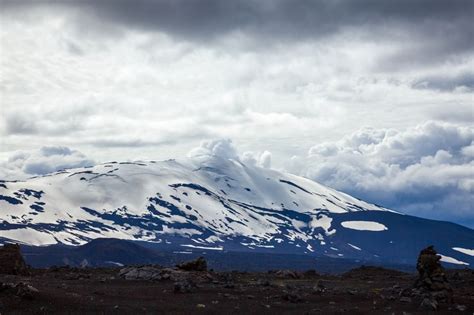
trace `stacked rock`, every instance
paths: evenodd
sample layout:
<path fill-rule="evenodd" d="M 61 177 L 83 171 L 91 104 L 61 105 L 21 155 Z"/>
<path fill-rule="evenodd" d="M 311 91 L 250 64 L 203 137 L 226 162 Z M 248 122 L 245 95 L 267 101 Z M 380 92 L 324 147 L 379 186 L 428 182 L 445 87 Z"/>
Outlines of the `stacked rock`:
<path fill-rule="evenodd" d="M 28 269 L 26 264 L 23 258 L 20 250 L 20 246 L 17 244 L 11 244 L 5 243 L 0 249 L 0 274 L 6 274 L 21 275 L 28 274 Z"/>
<path fill-rule="evenodd" d="M 453 296 L 453 290 L 446 277 L 445 271 L 440 262 L 441 256 L 438 255 L 433 246 L 429 246 L 421 251 L 417 263 L 417 268 L 419 276 L 415 283 L 415 289 L 419 290 L 421 294 L 430 299 L 433 299 L 437 302 L 446 302 L 451 303 Z"/>

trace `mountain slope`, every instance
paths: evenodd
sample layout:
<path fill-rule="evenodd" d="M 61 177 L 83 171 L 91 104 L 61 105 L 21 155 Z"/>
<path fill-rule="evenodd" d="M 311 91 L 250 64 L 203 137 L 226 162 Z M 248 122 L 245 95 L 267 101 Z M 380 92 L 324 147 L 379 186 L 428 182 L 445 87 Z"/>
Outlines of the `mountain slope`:
<path fill-rule="evenodd" d="M 230 251 L 260 251 L 278 253 L 302 253 L 335 257 L 401 262 L 412 261 L 419 247 L 434 243 L 447 260 L 461 264 L 474 264 L 473 256 L 469 252 L 474 246 L 474 231 L 457 225 L 407 216 L 367 203 L 304 178 L 258 167 L 245 165 L 239 161 L 215 156 L 201 156 L 188 159 L 163 161 L 106 163 L 89 168 L 73 169 L 23 181 L 0 182 L 0 237 L 32 245 L 60 244 L 73 245 L 85 244 L 88 240 L 104 237 L 152 242 L 159 247 L 175 247 L 183 251 L 201 250 Z M 439 231 L 450 231 L 446 235 Z"/>

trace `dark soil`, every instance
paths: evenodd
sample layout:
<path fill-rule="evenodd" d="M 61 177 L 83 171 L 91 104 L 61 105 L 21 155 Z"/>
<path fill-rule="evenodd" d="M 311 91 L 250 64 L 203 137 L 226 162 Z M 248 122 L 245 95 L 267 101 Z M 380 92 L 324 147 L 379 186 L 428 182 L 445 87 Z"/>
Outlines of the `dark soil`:
<path fill-rule="evenodd" d="M 85 269 L 67 268 L 33 269 L 30 275 L 0 275 L 0 284 L 10 289 L 0 289 L 0 314 L 7 314 L 196 314 L 200 313 L 215 314 L 325 314 L 337 313 L 358 314 L 374 313 L 389 314 L 424 314 L 429 312 L 420 306 L 422 297 L 405 297 L 402 292 L 413 287 L 417 275 L 370 267 L 362 267 L 339 276 L 329 275 L 319 275 L 315 272 L 300 273 L 287 271 L 281 272 L 256 273 L 189 271 L 180 271 L 186 278 L 180 282 L 172 279 L 164 279 L 151 281 L 139 280 L 127 280 L 119 277 L 119 268 Z M 454 301 L 450 303 L 440 303 L 437 310 L 441 314 L 451 314 L 455 312 L 463 312 L 467 314 L 474 312 L 474 271 L 467 270 L 448 271 L 448 279 L 453 288 Z M 22 294 L 16 292 L 21 282 Z"/>

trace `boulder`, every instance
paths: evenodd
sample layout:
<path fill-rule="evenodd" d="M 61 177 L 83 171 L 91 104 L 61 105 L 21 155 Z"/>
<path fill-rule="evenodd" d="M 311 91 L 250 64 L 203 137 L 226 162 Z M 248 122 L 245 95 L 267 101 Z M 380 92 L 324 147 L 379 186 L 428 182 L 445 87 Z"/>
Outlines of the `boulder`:
<path fill-rule="evenodd" d="M 427 297 L 423 299 L 420 305 L 420 308 L 427 310 L 433 310 L 431 311 L 437 310 L 438 306 L 438 305 L 437 301 L 433 298 L 429 298 Z"/>
<path fill-rule="evenodd" d="M 302 297 L 298 294 L 296 293 L 286 292 L 282 297 L 282 299 L 288 301 L 292 303 L 298 303 L 303 301 Z"/>
<path fill-rule="evenodd" d="M 39 294 L 39 290 L 30 285 L 26 283 L 21 282 L 16 284 L 12 283 L 0 283 L 0 296 L 11 295 L 16 296 L 23 299 L 33 299 Z"/>
<path fill-rule="evenodd" d="M 174 283 L 174 292 L 177 293 L 188 293 L 192 292 L 195 287 L 196 289 L 196 285 L 192 280 L 188 279 L 184 279 Z"/>
<path fill-rule="evenodd" d="M 179 264 L 176 267 L 179 269 L 187 271 L 207 271 L 207 264 L 206 260 L 202 257 L 197 258 L 197 259 Z"/>
<path fill-rule="evenodd" d="M 166 280 L 177 281 L 181 281 L 185 279 L 195 278 L 197 281 L 202 282 L 207 279 L 206 275 L 195 275 L 191 273 L 181 270 L 177 270 L 169 268 L 163 268 L 160 266 L 156 266 L 150 265 L 148 266 L 144 266 L 128 267 L 124 268 L 119 271 L 119 277 L 123 278 L 127 280 L 138 280 L 157 281 Z"/>
<path fill-rule="evenodd" d="M 127 280 L 162 280 L 169 279 L 169 275 L 167 278 L 162 267 L 148 266 L 140 266 L 138 267 L 128 267 L 124 268 L 119 271 L 119 276 Z"/>
<path fill-rule="evenodd" d="M 312 289 L 313 293 L 317 294 L 321 294 L 325 292 L 326 290 L 326 288 L 323 282 L 319 280 L 318 280 L 316 284 Z"/>
<path fill-rule="evenodd" d="M 28 274 L 28 269 L 26 264 L 21 254 L 20 247 L 18 244 L 9 244 L 7 243 L 0 247 L 0 274 L 6 274 L 21 275 Z"/>
<path fill-rule="evenodd" d="M 290 270 L 277 270 L 275 273 L 276 276 L 280 278 L 284 278 L 297 279 L 301 278 L 301 274 L 297 272 Z"/>

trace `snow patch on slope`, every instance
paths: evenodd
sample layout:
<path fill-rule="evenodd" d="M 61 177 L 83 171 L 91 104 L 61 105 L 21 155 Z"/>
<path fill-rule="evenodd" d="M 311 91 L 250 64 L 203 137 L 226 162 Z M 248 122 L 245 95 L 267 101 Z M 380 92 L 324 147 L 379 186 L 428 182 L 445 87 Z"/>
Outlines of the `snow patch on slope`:
<path fill-rule="evenodd" d="M 359 251 L 361 250 L 361 248 L 349 243 L 348 244 L 348 245 L 355 249 Z"/>
<path fill-rule="evenodd" d="M 49 233 L 45 232 L 41 232 L 30 228 L 19 228 L 21 229 L 5 230 L 0 231 L 0 236 L 3 237 L 15 240 L 19 240 L 20 242 L 25 243 L 29 245 L 50 245 L 58 243 L 54 237 Z M 21 240 L 28 240 L 25 242 Z"/>
<path fill-rule="evenodd" d="M 341 225 L 345 228 L 357 230 L 362 231 L 381 231 L 388 230 L 388 228 L 384 225 L 380 223 L 371 221 L 344 221 L 346 222 L 341 222 Z"/>
<path fill-rule="evenodd" d="M 458 247 L 453 247 L 452 249 L 462 253 L 470 256 L 474 256 L 474 249 L 469 249 Z"/>
<path fill-rule="evenodd" d="M 452 257 L 447 256 L 440 254 L 437 255 L 442 257 L 441 258 L 440 260 L 443 262 L 454 264 L 463 265 L 468 265 L 470 264 L 456 259 Z"/>
<path fill-rule="evenodd" d="M 212 250 L 222 251 L 223 249 L 223 247 L 213 247 L 199 246 L 188 244 L 183 244 L 179 246 L 185 247 L 197 249 L 201 249 Z"/>

